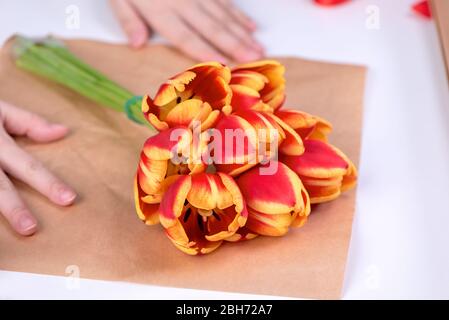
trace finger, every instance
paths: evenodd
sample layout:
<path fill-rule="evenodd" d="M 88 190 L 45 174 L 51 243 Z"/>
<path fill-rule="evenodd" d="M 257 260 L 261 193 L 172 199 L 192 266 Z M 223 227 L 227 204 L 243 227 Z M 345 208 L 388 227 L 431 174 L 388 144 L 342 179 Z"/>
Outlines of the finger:
<path fill-rule="evenodd" d="M 0 151 L 0 167 L 9 174 L 26 183 L 56 204 L 63 206 L 67 206 L 73 203 L 76 197 L 76 193 L 67 185 L 48 170 L 37 160 L 20 148 L 13 142 L 11 143 L 4 143 Z"/>
<path fill-rule="evenodd" d="M 135 48 L 139 48 L 143 46 L 147 41 L 150 36 L 148 27 L 142 18 L 133 7 L 127 0 L 110 0 L 111 6 L 121 25 L 127 36 L 130 45 Z"/>
<path fill-rule="evenodd" d="M 223 63 L 227 63 L 228 59 L 205 40 L 175 14 L 168 14 L 168 15 L 153 17 L 151 21 L 147 18 L 152 27 L 175 46 L 188 55 L 201 61 L 218 61 Z"/>
<path fill-rule="evenodd" d="M 261 44 L 260 44 L 255 40 L 250 31 L 246 28 L 233 17 L 228 10 L 225 10 L 218 2 L 214 1 L 203 1 L 198 3 L 202 10 L 213 17 L 219 24 L 223 26 L 244 42 L 245 44 L 258 51 L 263 52 L 264 50 Z"/>
<path fill-rule="evenodd" d="M 35 114 L 13 106 L 4 102 L 0 102 L 0 118 L 7 132 L 13 135 L 26 136 L 35 141 L 40 142 L 49 142 L 61 139 L 68 133 L 67 127 L 59 124 L 51 124 L 41 117 Z"/>
<path fill-rule="evenodd" d="M 232 0 L 218 0 L 218 3 L 224 8 L 240 23 L 249 30 L 254 32 L 257 28 L 257 24 L 249 17 L 239 9 L 233 4 Z"/>
<path fill-rule="evenodd" d="M 13 185 L 4 172 L 0 171 L 0 213 L 4 216 L 15 231 L 22 235 L 26 236 L 34 234 L 37 229 L 37 222 L 25 205 L 14 188 Z"/>
<path fill-rule="evenodd" d="M 260 53 L 247 45 L 223 26 L 218 23 L 210 16 L 206 14 L 202 14 L 200 19 L 198 19 L 199 13 L 199 9 L 192 6 L 187 8 L 183 8 L 179 13 L 186 22 L 190 25 L 205 39 L 221 51 L 234 60 L 241 62 L 256 60 L 262 57 Z"/>

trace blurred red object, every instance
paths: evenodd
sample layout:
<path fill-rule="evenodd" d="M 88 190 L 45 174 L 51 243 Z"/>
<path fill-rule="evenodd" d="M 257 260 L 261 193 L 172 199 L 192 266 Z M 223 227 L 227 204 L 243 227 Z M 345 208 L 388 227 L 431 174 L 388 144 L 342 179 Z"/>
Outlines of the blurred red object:
<path fill-rule="evenodd" d="M 341 4 L 350 0 L 314 0 L 317 4 L 325 6 L 331 6 Z"/>
<path fill-rule="evenodd" d="M 421 1 L 413 5 L 412 8 L 415 12 L 427 18 L 431 18 L 432 16 L 432 14 L 430 8 L 429 1 L 427 0 L 423 1 Z"/>

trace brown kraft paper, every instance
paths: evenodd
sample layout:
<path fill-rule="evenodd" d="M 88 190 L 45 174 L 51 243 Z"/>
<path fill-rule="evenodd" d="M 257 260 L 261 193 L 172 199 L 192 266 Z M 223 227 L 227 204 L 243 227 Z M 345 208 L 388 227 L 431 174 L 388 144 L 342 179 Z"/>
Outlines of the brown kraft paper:
<path fill-rule="evenodd" d="M 125 115 L 102 107 L 59 85 L 17 69 L 4 47 L 0 59 L 0 99 L 37 113 L 52 121 L 62 123 L 70 127 L 71 133 L 66 139 L 55 143 L 40 145 L 21 138 L 17 140 L 19 144 L 77 190 L 79 197 L 75 204 L 68 208 L 59 208 L 21 182 L 14 181 L 20 193 L 39 221 L 39 231 L 32 237 L 22 237 L 15 234 L 4 219 L 0 217 L 0 269 L 6 270 L 65 276 L 66 266 L 77 265 L 83 278 L 125 281 L 166 286 L 297 297 L 338 298 L 341 294 L 355 205 L 355 190 L 345 193 L 337 200 L 314 208 L 309 220 L 304 227 L 291 230 L 285 237 L 262 237 L 246 242 L 223 246 L 211 255 L 191 257 L 177 250 L 165 236 L 161 226 L 146 226 L 136 216 L 133 201 L 133 180 L 141 147 L 150 133 L 147 128 L 131 122 Z M 340 148 L 357 164 L 359 158 L 361 119 L 365 72 L 363 67 L 319 62 L 293 58 L 278 58 L 286 66 L 287 92 L 286 107 L 297 108 L 323 117 L 332 122 L 334 129 L 329 140 Z M 80 40 L 72 40 L 66 42 L 74 54 L 137 94 L 154 94 L 164 80 L 195 63 L 177 52 L 164 46 L 152 46 L 136 51 L 123 46 Z"/>

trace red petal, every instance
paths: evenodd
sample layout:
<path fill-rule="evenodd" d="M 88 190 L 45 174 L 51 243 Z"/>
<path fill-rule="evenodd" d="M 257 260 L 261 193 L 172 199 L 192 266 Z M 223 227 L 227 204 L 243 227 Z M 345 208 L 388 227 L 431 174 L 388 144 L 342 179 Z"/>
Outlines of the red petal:
<path fill-rule="evenodd" d="M 325 6 L 332 6 L 336 5 L 341 4 L 348 1 L 349 0 L 314 0 L 317 4 Z"/>
<path fill-rule="evenodd" d="M 145 195 L 139 184 L 138 178 L 136 175 L 134 183 L 134 194 L 135 206 L 138 217 L 142 220 L 147 224 L 150 225 L 159 223 L 159 216 L 158 212 L 159 204 L 148 204 L 142 201 L 142 199 Z"/>
<path fill-rule="evenodd" d="M 343 176 L 346 172 L 348 168 L 348 163 L 331 147 L 327 143 L 317 140 L 311 140 L 309 139 L 304 141 L 305 151 L 301 156 L 282 156 L 281 161 L 291 168 L 294 171 L 301 176 L 317 178 L 327 178 L 339 176 Z"/>
<path fill-rule="evenodd" d="M 431 18 L 432 16 L 432 14 L 428 0 L 424 0 L 426 1 L 421 1 L 413 5 L 412 8 L 415 12 L 427 18 Z"/>
<path fill-rule="evenodd" d="M 302 209 L 304 203 L 301 192 L 302 188 L 302 184 L 298 176 L 290 169 L 285 165 L 279 162 L 272 160 L 271 162 L 251 169 L 240 175 L 236 180 L 240 188 L 242 194 L 248 206 L 262 213 L 271 214 L 280 214 L 297 212 Z M 272 168 L 274 172 L 262 171 Z"/>
<path fill-rule="evenodd" d="M 249 213 L 248 219 L 246 225 L 246 227 L 254 233 L 266 236 L 281 236 L 287 233 L 292 222 L 292 216 L 290 213 L 280 214 L 270 214 L 262 213 L 252 209 L 248 209 Z"/>
<path fill-rule="evenodd" d="M 181 215 L 184 207 L 184 203 L 188 193 L 191 187 L 191 176 L 181 176 L 177 181 L 172 184 L 166 192 L 161 202 L 160 207 L 160 218 L 162 225 L 166 228 L 172 227 L 176 223 L 176 219 Z"/>
<path fill-rule="evenodd" d="M 261 102 L 260 94 L 252 88 L 241 85 L 234 84 L 230 86 L 233 93 L 231 101 L 231 105 L 233 109 L 237 111 L 240 110 L 248 110 L 254 108 L 257 104 Z"/>
<path fill-rule="evenodd" d="M 180 152 L 189 145 L 192 140 L 192 133 L 187 128 L 181 127 L 175 127 L 163 131 L 147 139 L 144 145 L 143 151 L 148 158 L 154 160 L 167 160 L 171 158 L 174 154 Z"/>
<path fill-rule="evenodd" d="M 257 133 L 253 126 L 248 121 L 241 117 L 236 115 L 229 115 L 221 118 L 218 122 L 215 128 L 216 138 L 221 140 L 221 142 L 217 141 L 217 148 L 214 152 L 214 157 L 217 163 L 224 165 L 229 164 L 245 164 L 255 159 L 257 149 Z"/>

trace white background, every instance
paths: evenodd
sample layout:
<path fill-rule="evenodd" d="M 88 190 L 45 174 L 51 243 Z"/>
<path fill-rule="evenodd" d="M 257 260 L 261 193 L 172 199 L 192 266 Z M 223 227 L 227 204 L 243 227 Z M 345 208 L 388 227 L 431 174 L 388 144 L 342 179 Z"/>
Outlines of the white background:
<path fill-rule="evenodd" d="M 345 279 L 344 298 L 449 298 L 449 90 L 434 24 L 412 13 L 410 7 L 414 0 L 354 0 L 350 3 L 331 9 L 316 6 L 309 0 L 239 0 L 238 4 L 260 25 L 256 36 L 265 46 L 269 55 L 287 55 L 366 65 L 369 69 L 366 88 L 360 176 L 357 198 L 357 209 Z M 82 37 L 123 43 L 125 39 L 105 0 L 80 0 L 62 1 L 0 0 L 0 42 L 15 32 L 41 36 L 50 32 L 65 37 Z M 245 295 L 88 280 L 81 280 L 78 289 L 71 287 L 66 278 L 0 271 L 0 298 L 241 298 L 255 298 L 260 296 Z M 76 4 L 80 10 L 80 30 L 72 30 L 65 28 L 66 6 Z M 379 8 L 379 29 L 370 29 L 369 10 Z"/>

